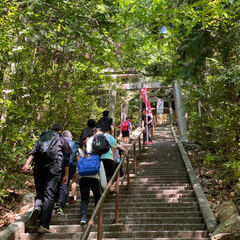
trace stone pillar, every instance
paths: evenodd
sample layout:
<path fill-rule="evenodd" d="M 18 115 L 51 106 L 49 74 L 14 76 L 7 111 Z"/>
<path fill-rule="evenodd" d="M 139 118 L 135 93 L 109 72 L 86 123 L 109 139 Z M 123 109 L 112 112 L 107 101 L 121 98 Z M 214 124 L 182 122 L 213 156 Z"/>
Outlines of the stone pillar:
<path fill-rule="evenodd" d="M 142 99 L 139 93 L 139 126 L 141 126 L 142 122 Z"/>
<path fill-rule="evenodd" d="M 128 117 L 129 102 L 129 101 L 126 102 L 123 98 L 121 106 L 121 121 L 122 123 L 125 119 L 127 115 Z"/>
<path fill-rule="evenodd" d="M 113 120 L 114 123 L 115 121 L 115 111 L 116 101 L 116 97 L 117 93 L 115 89 L 111 89 L 110 91 L 109 98 L 108 108 L 109 114 L 109 118 L 110 116 Z"/>
<path fill-rule="evenodd" d="M 174 123 L 173 122 L 173 118 L 174 120 L 173 115 L 172 102 L 172 98 L 170 93 L 168 96 L 169 113 L 169 116 L 170 124 Z"/>
<path fill-rule="evenodd" d="M 176 111 L 178 123 L 179 131 L 180 131 L 181 141 L 187 141 L 186 133 L 187 131 L 187 125 L 184 112 L 183 106 L 181 93 L 181 89 L 177 82 L 177 80 L 174 80 L 173 83 L 174 94 L 175 102 Z"/>

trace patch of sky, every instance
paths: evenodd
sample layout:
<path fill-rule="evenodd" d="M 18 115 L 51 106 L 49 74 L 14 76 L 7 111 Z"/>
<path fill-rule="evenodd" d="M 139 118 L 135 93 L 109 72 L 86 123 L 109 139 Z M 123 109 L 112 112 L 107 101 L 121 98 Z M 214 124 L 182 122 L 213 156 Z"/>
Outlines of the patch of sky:
<path fill-rule="evenodd" d="M 160 30 L 160 33 L 165 34 L 167 33 L 168 29 L 167 28 L 163 26 Z"/>

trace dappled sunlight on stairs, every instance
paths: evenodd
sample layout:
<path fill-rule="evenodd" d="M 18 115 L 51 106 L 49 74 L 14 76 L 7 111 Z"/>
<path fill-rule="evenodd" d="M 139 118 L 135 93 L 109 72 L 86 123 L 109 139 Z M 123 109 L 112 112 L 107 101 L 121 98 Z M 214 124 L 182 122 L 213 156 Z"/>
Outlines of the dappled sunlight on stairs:
<path fill-rule="evenodd" d="M 143 158 L 138 164 L 136 175 L 132 175 L 130 189 L 128 192 L 125 180 L 120 188 L 120 210 L 119 214 L 120 224 L 114 224 L 115 210 L 115 196 L 111 195 L 107 198 L 104 204 L 103 234 L 103 238 L 110 240 L 145 239 L 178 240 L 182 239 L 187 240 L 205 240 L 209 239 L 202 215 L 192 187 L 189 180 L 184 164 L 180 156 L 178 148 L 171 133 L 169 125 L 156 128 L 152 144 L 147 146 Z M 64 216 L 53 215 L 51 229 L 53 233 L 42 236 L 26 233 L 22 240 L 39 239 L 81 239 L 81 233 L 85 228 L 79 225 L 80 219 L 80 198 L 72 205 L 66 206 Z M 88 239 L 97 239 L 97 226 L 95 225 Z M 92 201 L 89 207 L 89 214 L 93 208 Z"/>

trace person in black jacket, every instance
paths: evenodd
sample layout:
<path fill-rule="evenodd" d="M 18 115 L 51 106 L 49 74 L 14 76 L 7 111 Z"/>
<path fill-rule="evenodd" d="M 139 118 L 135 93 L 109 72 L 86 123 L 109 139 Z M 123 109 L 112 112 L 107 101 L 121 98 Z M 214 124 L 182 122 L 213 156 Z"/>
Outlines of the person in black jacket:
<path fill-rule="evenodd" d="M 93 130 L 96 126 L 96 121 L 92 119 L 89 119 L 87 123 L 87 127 L 82 130 L 79 140 L 80 148 L 85 148 L 86 146 L 86 142 L 87 138 L 91 138 L 89 137 L 93 136 Z"/>
<path fill-rule="evenodd" d="M 113 134 L 114 132 L 114 126 L 113 119 L 109 117 L 109 111 L 106 110 L 102 112 L 103 116 L 103 117 L 99 119 L 96 126 L 98 128 L 102 128 L 100 129 L 104 132 L 107 132 L 109 129 L 110 127 L 110 133 Z"/>
<path fill-rule="evenodd" d="M 71 149 L 67 141 L 61 134 L 62 130 L 63 130 L 61 125 L 56 123 L 51 128 L 51 130 L 56 131 L 59 135 L 57 143 L 57 158 L 53 161 L 48 164 L 47 165 L 37 149 L 39 139 L 30 153 L 28 158 L 22 170 L 27 173 L 32 162 L 34 162 L 34 167 L 33 171 L 34 179 L 36 190 L 36 194 L 33 212 L 30 217 L 30 222 L 35 224 L 38 219 L 39 221 L 39 226 L 38 233 L 47 233 L 51 232 L 49 229 L 51 218 L 52 210 L 54 205 L 54 201 L 55 195 L 58 190 L 59 183 L 65 184 L 68 182 L 69 166 L 69 162 L 71 151 Z M 64 171 L 63 177 L 61 176 Z"/>

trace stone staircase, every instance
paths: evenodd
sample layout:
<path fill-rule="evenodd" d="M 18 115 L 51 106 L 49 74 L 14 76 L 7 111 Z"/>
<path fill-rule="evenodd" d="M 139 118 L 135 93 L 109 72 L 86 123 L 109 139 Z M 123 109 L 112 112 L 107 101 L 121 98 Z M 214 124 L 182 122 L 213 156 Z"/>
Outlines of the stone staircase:
<path fill-rule="evenodd" d="M 103 239 L 113 240 L 114 239 L 123 240 L 132 239 L 137 240 L 144 239 L 175 240 L 179 239 L 192 240 L 205 240 L 209 239 L 205 224 L 186 171 L 177 146 L 173 139 L 169 126 L 164 126 L 157 129 L 153 139 L 153 144 L 147 146 L 142 159 L 139 163 L 137 172 L 135 176 L 131 178 L 130 192 L 126 191 L 126 182 L 124 181 L 120 188 L 120 224 L 114 224 L 115 210 L 115 196 L 112 195 L 107 198 L 104 204 L 103 235 Z M 67 240 L 72 239 L 80 239 L 85 227 L 79 225 L 80 221 L 80 202 L 79 197 L 75 204 L 65 206 L 65 216 L 53 215 L 50 229 L 53 230 L 51 234 L 40 235 L 35 233 L 27 233 L 22 236 L 21 240 L 45 239 L 63 239 Z M 89 239 L 97 239 L 96 224 L 90 234 Z M 89 207 L 89 214 L 91 214 L 93 207 L 92 201 Z"/>

